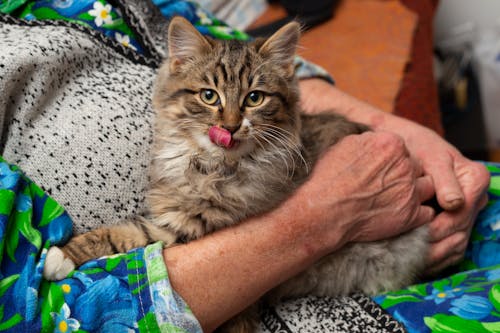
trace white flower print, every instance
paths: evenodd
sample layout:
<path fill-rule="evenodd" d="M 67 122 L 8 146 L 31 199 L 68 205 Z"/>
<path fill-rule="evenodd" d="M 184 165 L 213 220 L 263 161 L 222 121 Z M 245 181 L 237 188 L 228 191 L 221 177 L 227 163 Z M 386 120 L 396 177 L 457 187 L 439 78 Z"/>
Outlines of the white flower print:
<path fill-rule="evenodd" d="M 95 19 L 94 21 L 97 27 L 103 26 L 103 22 L 104 24 L 108 24 L 112 23 L 112 18 L 110 14 L 112 8 L 110 4 L 106 4 L 105 6 L 100 2 L 99 1 L 95 1 L 93 5 L 93 9 L 89 10 L 88 14 L 96 18 Z"/>
<path fill-rule="evenodd" d="M 196 13 L 202 25 L 210 25 L 213 23 L 212 20 L 203 9 L 199 8 L 197 8 Z"/>
<path fill-rule="evenodd" d="M 135 46 L 130 43 L 130 39 L 128 35 L 123 35 L 117 32 L 115 32 L 115 39 L 124 46 L 127 47 L 128 47 L 134 50 L 137 50 Z"/>

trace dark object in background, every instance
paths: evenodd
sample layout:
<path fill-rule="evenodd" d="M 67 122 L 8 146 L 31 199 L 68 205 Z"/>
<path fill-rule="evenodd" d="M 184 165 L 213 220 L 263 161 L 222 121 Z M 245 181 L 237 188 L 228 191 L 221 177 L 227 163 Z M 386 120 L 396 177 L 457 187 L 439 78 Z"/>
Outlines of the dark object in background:
<path fill-rule="evenodd" d="M 341 0 L 274 0 L 270 0 L 269 2 L 281 4 L 286 10 L 288 15 L 284 18 L 250 30 L 246 32 L 253 37 L 268 37 L 285 24 L 293 20 L 300 22 L 302 28 L 306 30 L 314 26 L 327 20 L 333 16 L 334 9 Z"/>
<path fill-rule="evenodd" d="M 479 83 L 471 61 L 470 51 L 466 50 L 461 52 L 449 52 L 445 54 L 437 49 L 435 53 L 443 68 L 441 77 L 438 82 L 440 111 L 446 140 L 458 148 L 461 153 L 469 159 L 478 160 L 489 160 L 489 153 L 483 111 L 481 103 Z"/>

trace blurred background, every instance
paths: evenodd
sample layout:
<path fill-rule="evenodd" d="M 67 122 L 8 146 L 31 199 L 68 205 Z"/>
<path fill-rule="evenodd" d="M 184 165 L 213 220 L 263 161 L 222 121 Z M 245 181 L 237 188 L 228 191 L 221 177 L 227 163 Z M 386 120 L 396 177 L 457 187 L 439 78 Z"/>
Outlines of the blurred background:
<path fill-rule="evenodd" d="M 434 37 L 436 54 L 435 65 L 435 72 L 439 86 L 440 108 L 446 136 L 462 150 L 475 157 L 500 161 L 500 0 L 440 0 L 434 20 Z"/>

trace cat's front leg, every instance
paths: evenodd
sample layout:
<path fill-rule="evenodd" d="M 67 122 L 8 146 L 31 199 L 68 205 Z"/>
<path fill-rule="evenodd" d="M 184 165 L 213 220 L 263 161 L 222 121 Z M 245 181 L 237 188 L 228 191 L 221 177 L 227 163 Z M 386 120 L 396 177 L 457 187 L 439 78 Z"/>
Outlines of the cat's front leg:
<path fill-rule="evenodd" d="M 68 243 L 61 248 L 54 246 L 49 249 L 46 256 L 43 274 L 46 280 L 59 280 L 63 279 L 72 271 L 86 261 L 108 255 L 126 252 L 134 248 L 141 247 L 156 241 L 163 241 L 165 246 L 173 244 L 177 238 L 171 231 L 161 228 L 142 219 L 137 221 L 129 222 L 106 228 L 99 228 L 72 238 Z"/>

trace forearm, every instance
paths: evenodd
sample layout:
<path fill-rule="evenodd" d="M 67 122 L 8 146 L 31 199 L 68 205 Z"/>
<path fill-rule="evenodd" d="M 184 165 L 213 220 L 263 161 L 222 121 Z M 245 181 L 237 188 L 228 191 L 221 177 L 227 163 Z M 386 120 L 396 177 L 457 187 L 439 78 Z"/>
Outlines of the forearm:
<path fill-rule="evenodd" d="M 409 120 L 392 115 L 343 92 L 336 87 L 321 79 L 307 79 L 300 81 L 301 96 L 301 100 L 304 112 L 309 113 L 316 113 L 328 110 L 334 111 L 347 117 L 351 120 L 366 124 L 375 130 L 387 130 L 391 131 L 395 128 L 400 129 L 415 126 L 415 123 Z M 404 130 L 399 131 L 404 133 Z"/>
<path fill-rule="evenodd" d="M 169 248 L 164 251 L 164 256 L 173 288 L 179 293 L 190 307 L 205 331 L 209 332 L 250 305 L 272 288 L 306 268 L 323 253 L 319 244 L 309 243 L 307 231 L 301 229 L 296 213 L 287 208 L 295 205 L 292 198 L 287 203 L 271 213 L 248 220 L 235 227 L 225 229 L 190 243 Z M 339 231 L 339 245 L 341 236 Z"/>
<path fill-rule="evenodd" d="M 270 289 L 306 268 L 322 256 L 335 251 L 350 241 L 370 241 L 388 238 L 429 222 L 433 214 L 432 209 L 419 206 L 418 198 L 429 196 L 420 189 L 431 188 L 431 183 L 422 183 L 416 190 L 412 167 L 401 144 L 394 142 L 394 136 L 375 133 L 365 133 L 358 136 L 350 136 L 328 150 L 315 165 L 310 178 L 287 200 L 275 210 L 264 215 L 250 219 L 234 227 L 222 230 L 197 241 L 167 249 L 164 255 L 173 287 L 189 305 L 205 330 L 210 331 L 251 304 Z M 385 187 L 383 183 L 393 185 Z"/>

